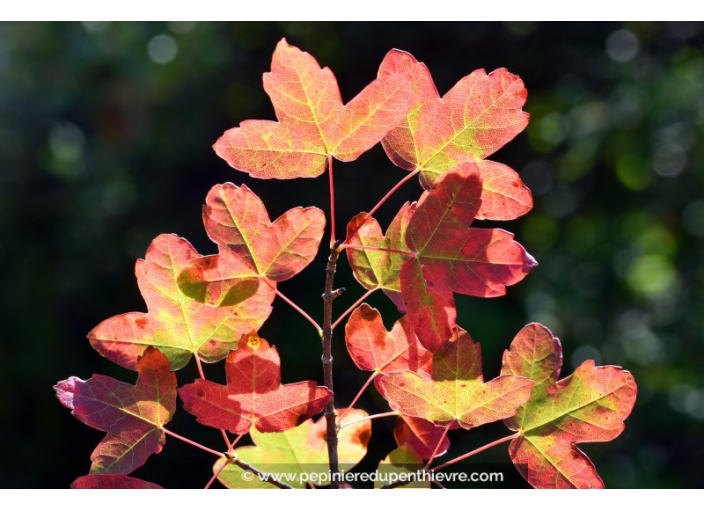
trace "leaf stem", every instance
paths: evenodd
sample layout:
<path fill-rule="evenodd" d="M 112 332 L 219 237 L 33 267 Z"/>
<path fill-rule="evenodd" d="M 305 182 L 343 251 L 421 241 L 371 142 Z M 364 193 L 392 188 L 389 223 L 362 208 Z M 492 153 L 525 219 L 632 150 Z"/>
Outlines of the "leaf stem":
<path fill-rule="evenodd" d="M 322 335 L 322 329 L 315 320 L 311 318 L 308 314 L 280 291 L 275 285 L 268 281 L 269 280 L 264 279 L 265 282 L 278 296 L 292 307 L 312 325 L 316 328 L 316 330 L 321 337 Z"/>
<path fill-rule="evenodd" d="M 400 413 L 396 411 L 390 411 L 392 412 L 381 413 L 373 415 L 368 416 L 340 424 L 340 429 L 357 423 L 369 420 L 373 420 L 379 418 L 394 416 L 398 416 Z M 340 418 L 340 422 L 342 421 Z"/>
<path fill-rule="evenodd" d="M 325 407 L 326 431 L 326 438 L 330 469 L 332 478 L 331 489 L 339 489 L 340 485 L 336 413 L 334 399 L 333 379 L 332 334 L 332 324 L 333 302 L 336 297 L 340 295 L 340 289 L 333 291 L 334 276 L 336 271 L 336 266 L 340 251 L 337 246 L 333 246 L 326 268 L 326 274 L 325 287 L 323 295 L 324 309 L 322 344 L 323 349 L 322 362 L 324 374 L 324 384 L 333 393 L 332 397 Z"/>
<path fill-rule="evenodd" d="M 408 251 L 389 248 L 380 247 L 374 246 L 368 246 L 352 244 L 341 244 L 340 247 L 342 249 L 360 249 L 374 251 L 378 251 L 394 253 L 406 255 L 411 257 L 415 257 L 416 253 Z"/>
<path fill-rule="evenodd" d="M 220 429 L 223 439 L 224 439 L 228 449 L 228 454 L 232 452 L 233 450 L 233 444 L 230 442 L 226 432 L 224 429 Z"/>
<path fill-rule="evenodd" d="M 333 171 L 333 159 L 331 155 L 328 155 L 328 166 L 329 182 L 330 204 L 331 226 L 331 235 L 330 248 L 333 249 L 336 243 L 335 212 L 334 184 Z"/>
<path fill-rule="evenodd" d="M 486 445 L 476 449 L 468 453 L 462 455 L 439 466 L 433 469 L 432 471 L 437 471 L 445 468 L 456 463 L 466 459 L 474 455 L 482 452 L 492 447 L 497 445 L 517 438 L 521 434 L 518 433 L 511 435 L 492 442 Z"/>
<path fill-rule="evenodd" d="M 369 218 L 404 184 L 411 179 L 411 178 L 419 173 L 420 169 L 417 168 L 410 172 L 394 186 L 387 193 L 371 210 L 367 215 L 363 221 L 359 223 L 355 229 L 347 236 L 345 240 L 342 244 L 346 243 L 347 241 L 355 235 L 366 221 Z"/>
<path fill-rule="evenodd" d="M 367 388 L 376 377 L 380 373 L 375 371 L 368 379 L 362 387 L 354 398 L 352 402 L 342 414 L 339 420 L 341 424 L 343 418 L 346 416 L 346 415 L 354 406 Z"/>
<path fill-rule="evenodd" d="M 455 422 L 454 420 L 449 423 L 445 428 L 432 453 L 427 463 L 423 469 L 427 471 L 431 465 L 437 454 L 442 444 L 445 439 L 450 428 Z"/>
<path fill-rule="evenodd" d="M 365 300 L 373 293 L 379 288 L 375 288 L 370 290 L 369 290 L 363 295 L 341 315 L 338 318 L 332 325 L 331 328 L 334 330 L 347 315 L 348 315 L 358 306 Z"/>
<path fill-rule="evenodd" d="M 200 376 L 200 378 L 204 380 L 206 379 L 204 373 L 201 360 L 200 359 L 197 353 L 194 355 L 196 362 L 196 363 Z"/>
<path fill-rule="evenodd" d="M 207 484 L 204 488 L 205 489 L 209 489 L 214 482 L 225 468 L 226 466 L 232 462 L 231 459 L 226 459 L 219 468 L 215 471 L 213 475 Z"/>
<path fill-rule="evenodd" d="M 231 445 L 231 449 L 233 449 L 240 440 L 241 439 L 247 434 L 245 433 L 241 434 L 239 434 L 232 443 Z"/>
<path fill-rule="evenodd" d="M 200 376 L 201 380 L 206 380 L 203 369 L 202 362 L 199 357 L 197 353 L 195 355 L 196 363 Z M 220 429 L 223 438 L 227 447 L 228 453 L 232 452 L 233 446 L 230 442 L 226 432 L 224 429 Z"/>
<path fill-rule="evenodd" d="M 161 429 L 164 433 L 173 437 L 202 450 L 210 453 L 215 455 L 219 457 L 227 457 L 224 453 L 216 451 L 184 437 L 177 434 L 163 427 Z"/>

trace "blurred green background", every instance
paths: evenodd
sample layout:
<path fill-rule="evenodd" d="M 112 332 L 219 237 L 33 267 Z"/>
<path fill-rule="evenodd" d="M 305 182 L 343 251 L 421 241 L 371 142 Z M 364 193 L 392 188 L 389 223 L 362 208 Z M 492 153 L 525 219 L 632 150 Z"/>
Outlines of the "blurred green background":
<path fill-rule="evenodd" d="M 316 205 L 327 211 L 327 180 L 257 181 L 231 169 L 210 148 L 223 131 L 248 118 L 275 118 L 260 82 L 277 41 L 283 36 L 334 70 L 347 101 L 372 79 L 386 51 L 395 47 L 409 51 L 428 65 L 442 94 L 473 69 L 505 67 L 522 77 L 529 91 L 526 109 L 532 116 L 528 129 L 491 158 L 517 169 L 535 196 L 535 209 L 521 220 L 497 225 L 514 232 L 541 265 L 503 298 L 487 300 L 458 296 L 459 322 L 483 345 L 486 377 L 498 375 L 501 354 L 517 331 L 528 321 L 541 321 L 563 339 L 566 376 L 586 358 L 629 368 L 639 384 L 638 400 L 625 432 L 612 443 L 583 445 L 609 487 L 702 487 L 704 448 L 704 158 L 704 26 L 700 23 L 418 23 L 86 23 L 0 23 L 0 300 L 2 323 L 0 386 L 0 487 L 65 487 L 89 470 L 89 454 L 104 434 L 80 424 L 54 397 L 51 385 L 64 378 L 102 373 L 133 383 L 136 374 L 109 363 L 90 347 L 84 335 L 102 320 L 121 312 L 146 310 L 134 280 L 133 265 L 157 234 L 173 231 L 189 239 L 202 254 L 216 252 L 203 230 L 199 210 L 211 185 L 222 182 L 245 183 L 264 199 L 273 218 L 295 205 Z M 392 165 L 378 146 L 354 163 L 336 165 L 338 223 L 343 226 L 355 213 L 370 208 L 406 172 Z M 307 378 L 322 382 L 319 341 L 313 329 L 279 299 L 273 315 L 261 331 L 282 353 L 284 383 Z M 210 477 L 210 456 L 169 438 L 166 449 L 134 474 L 169 487 L 203 487 Z M 322 251 L 314 264 L 279 288 L 320 320 L 325 255 Z M 338 404 L 347 404 L 368 376 L 353 368 L 339 333 L 335 345 Z M 453 431 L 451 458 L 506 434 L 501 423 L 466 433 Z M 372 469 L 392 448 L 393 419 L 376 420 L 365 468 Z M 181 409 L 171 429 L 220 449 L 219 432 L 201 427 Z M 339 313 L 363 293 L 342 261 L 337 283 L 349 289 L 335 304 Z M 413 181 L 377 215 L 385 226 L 404 201 L 417 199 L 421 188 Z M 389 327 L 399 315 L 383 295 L 375 295 L 368 301 L 381 309 Z M 505 445 L 476 456 L 477 462 L 509 463 Z M 389 409 L 372 388 L 359 404 L 371 412 Z M 178 373 L 180 385 L 196 377 L 193 365 Z M 221 365 L 205 367 L 210 378 L 222 380 Z"/>

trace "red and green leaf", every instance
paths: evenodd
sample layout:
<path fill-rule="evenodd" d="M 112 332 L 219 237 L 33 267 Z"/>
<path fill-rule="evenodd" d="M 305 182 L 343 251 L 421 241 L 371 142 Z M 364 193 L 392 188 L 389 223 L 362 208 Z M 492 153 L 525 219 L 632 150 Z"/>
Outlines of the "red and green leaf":
<path fill-rule="evenodd" d="M 75 480 L 70 487 L 72 489 L 163 489 L 163 487 L 153 483 L 144 481 L 140 479 L 124 475 L 86 475 Z"/>
<path fill-rule="evenodd" d="M 402 254 L 386 251 L 347 248 L 346 253 L 355 278 L 365 288 L 370 290 L 381 289 L 396 305 L 405 314 L 405 308 L 402 302 L 399 275 L 400 269 L 407 257 Z M 349 222 L 347 229 L 347 243 L 352 245 L 369 246 L 404 251 L 408 251 L 405 239 L 407 227 L 415 208 L 415 204 L 405 203 L 389 226 L 384 237 L 377 221 L 366 213 L 360 213 Z"/>
<path fill-rule="evenodd" d="M 312 56 L 281 39 L 273 55 L 271 72 L 264 75 L 264 87 L 274 106 L 278 122 L 255 120 L 242 122 L 239 127 L 228 130 L 214 145 L 215 152 L 234 168 L 258 178 L 288 179 L 302 177 L 316 177 L 325 171 L 329 156 L 345 162 L 354 160 L 377 143 L 407 115 L 411 97 L 411 83 L 405 74 L 399 73 L 377 78 L 347 104 L 343 105 L 336 78 L 328 68 L 322 68 Z"/>
<path fill-rule="evenodd" d="M 518 408 L 528 400 L 533 382 L 523 377 L 502 376 L 485 383 L 482 370 L 481 349 L 463 329 L 456 328 L 454 334 L 433 356 L 433 366 L 430 378 L 411 372 L 389 374 L 381 377 L 380 382 L 384 395 L 393 409 L 407 416 L 425 419 L 437 425 L 448 425 L 458 423 L 461 427 L 468 429 L 514 416 Z"/>
<path fill-rule="evenodd" d="M 275 347 L 271 347 L 266 340 L 260 338 L 254 333 L 242 337 L 236 350 L 231 352 L 226 361 L 227 384 L 223 385 L 200 379 L 179 389 L 179 394 L 184 403 L 185 410 L 194 415 L 199 423 L 238 434 L 249 432 L 252 427 L 261 432 L 280 432 L 294 427 L 309 417 L 321 412 L 326 404 L 332 397 L 332 392 L 324 387 L 318 387 L 315 382 L 310 381 L 281 385 L 280 359 Z"/>
<path fill-rule="evenodd" d="M 135 386 L 105 376 L 95 375 L 86 381 L 73 377 L 58 383 L 54 388 L 61 403 L 72 411 L 73 415 L 88 426 L 106 432 L 106 436 L 91 455 L 91 474 L 128 474 L 144 464 L 150 455 L 160 452 L 166 440 L 162 427 L 170 421 L 176 408 L 176 375 L 171 372 L 168 359 L 156 349 L 149 347 L 137 362 L 138 378 Z"/>
<path fill-rule="evenodd" d="M 231 287 L 242 287 L 242 274 L 268 280 L 259 286 L 275 287 L 276 283 L 289 279 L 305 268 L 315 258 L 325 227 L 325 214 L 316 207 L 304 208 L 299 207 L 289 210 L 272 223 L 261 199 L 245 185 L 239 187 L 231 183 L 213 186 L 207 197 L 203 212 L 204 225 L 209 236 L 218 246 L 219 254 L 193 260 L 189 268 L 181 274 L 182 291 L 184 281 L 188 281 L 190 285 L 203 287 L 201 295 L 214 297 L 216 301 L 207 303 L 220 307 L 221 295 L 232 292 Z"/>
<path fill-rule="evenodd" d="M 345 339 L 348 351 L 354 362 L 360 370 L 371 371 L 381 374 L 389 374 L 393 372 L 413 372 L 429 375 L 432 364 L 432 353 L 423 347 L 418 341 L 417 337 L 410 328 L 408 318 L 404 317 L 397 321 L 390 332 L 386 330 L 380 313 L 365 303 L 352 312 L 346 325 L 345 334 Z"/>
<path fill-rule="evenodd" d="M 432 350 L 438 349 L 450 335 L 455 322 L 453 292 L 478 297 L 495 297 L 505 294 L 507 286 L 520 282 L 537 263 L 520 244 L 514 241 L 512 234 L 500 229 L 469 228 L 479 209 L 482 191 L 481 179 L 474 163 L 466 163 L 443 175 L 432 190 L 423 194 L 417 205 L 406 232 L 406 242 L 409 249 L 416 253 L 416 258 L 407 260 L 401 268 L 401 292 L 414 328 L 424 346 Z"/>
<path fill-rule="evenodd" d="M 380 488 L 393 482 L 390 480 L 409 479 L 416 480 L 412 475 L 420 472 L 423 468 L 423 461 L 413 449 L 407 446 L 402 446 L 392 451 L 379 465 L 377 469 L 378 476 L 375 482 L 375 488 Z M 396 488 L 411 489 L 429 489 L 431 482 L 427 480 L 417 480 L 403 485 Z"/>
<path fill-rule="evenodd" d="M 431 422 L 423 419 L 406 416 L 399 416 L 394 429 L 394 436 L 396 441 L 399 446 L 405 446 L 412 449 L 421 459 L 428 459 L 434 454 L 438 457 L 446 453 L 450 445 L 450 442 L 447 436 L 443 434 L 443 427 L 436 426 Z"/>
<path fill-rule="evenodd" d="M 603 488 L 603 483 L 590 459 L 574 445 L 577 443 L 611 441 L 624 430 L 624 421 L 629 415 L 635 402 L 637 387 L 632 375 L 619 367 L 611 366 L 595 367 L 593 360 L 586 361 L 568 377 L 558 381 L 562 362 L 562 350 L 559 340 L 544 326 L 534 323 L 522 329 L 504 354 L 502 374 L 526 377 L 535 382 L 529 401 L 519 409 L 516 416 L 506 421 L 507 426 L 520 434 L 509 446 L 510 455 L 524 478 L 536 488 Z"/>
<path fill-rule="evenodd" d="M 262 433 L 252 430 L 251 436 L 255 445 L 236 448 L 236 454 L 240 459 L 267 473 L 287 474 L 291 479 L 285 481 L 297 488 L 304 488 L 305 484 L 298 480 L 292 479 L 293 475 L 306 474 L 312 482 L 314 476 L 320 481 L 322 476 L 329 473 L 325 417 L 315 422 L 310 418 L 298 426 L 282 432 L 270 433 Z M 348 471 L 358 464 L 367 453 L 367 446 L 371 437 L 371 420 L 362 420 L 340 429 L 338 435 L 338 454 L 341 468 Z M 226 487 L 247 489 L 274 488 L 271 484 L 259 480 L 245 481 L 242 477 L 243 469 L 234 464 L 229 464 L 221 472 L 218 478 Z M 361 420 L 369 415 L 364 411 L 356 409 L 337 409 L 338 417 L 345 413 L 346 421 Z M 223 460 L 219 460 L 213 467 L 214 472 L 221 468 Z M 315 485 L 328 485 L 329 483 L 315 483 Z"/>
<path fill-rule="evenodd" d="M 268 285 L 258 285 L 258 275 L 245 266 L 236 280 L 225 288 L 205 287 L 191 278 L 192 264 L 202 258 L 189 242 L 173 234 L 164 234 L 157 237 L 148 248 L 145 259 L 138 259 L 135 270 L 140 290 L 147 304 L 148 313 L 134 312 L 115 316 L 104 321 L 91 331 L 88 336 L 93 347 L 110 360 L 126 368 L 135 370 L 137 358 L 150 346 L 156 347 L 167 356 L 174 371 L 186 365 L 194 353 L 207 362 L 221 361 L 235 347 L 241 335 L 260 328 L 271 312 L 271 305 L 276 295 Z M 210 306 L 203 301 L 217 301 L 221 306 Z"/>
<path fill-rule="evenodd" d="M 440 176 L 459 164 L 477 161 L 483 182 L 482 203 L 476 216 L 480 219 L 508 220 L 523 215 L 533 207 L 531 194 L 514 171 L 504 165 L 484 160 L 512 139 L 526 127 L 530 116 L 521 110 L 528 94 L 520 78 L 501 68 L 488 75 L 482 70 L 475 71 L 458 82 L 442 99 L 426 66 L 407 53 L 393 49 L 385 58 L 379 70 L 380 78 L 400 74 L 412 77 L 413 93 L 408 116 L 384 138 L 383 145 L 390 158 L 396 165 L 408 170 L 419 169 L 422 183 L 428 190 Z"/>

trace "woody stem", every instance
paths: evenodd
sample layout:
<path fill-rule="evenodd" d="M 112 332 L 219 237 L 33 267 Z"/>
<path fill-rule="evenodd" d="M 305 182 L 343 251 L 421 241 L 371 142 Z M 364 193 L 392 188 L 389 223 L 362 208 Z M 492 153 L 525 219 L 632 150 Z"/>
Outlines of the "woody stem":
<path fill-rule="evenodd" d="M 324 385 L 334 394 L 333 384 L 332 329 L 333 300 L 339 296 L 344 289 L 333 290 L 333 285 L 336 266 L 340 251 L 334 243 L 326 268 L 325 290 L 323 294 L 324 308 L 323 333 L 322 340 L 323 353 L 322 360 L 324 375 Z M 338 449 L 338 439 L 334 395 L 325 406 L 326 436 L 330 469 L 332 476 L 331 489 L 340 489 Z"/>

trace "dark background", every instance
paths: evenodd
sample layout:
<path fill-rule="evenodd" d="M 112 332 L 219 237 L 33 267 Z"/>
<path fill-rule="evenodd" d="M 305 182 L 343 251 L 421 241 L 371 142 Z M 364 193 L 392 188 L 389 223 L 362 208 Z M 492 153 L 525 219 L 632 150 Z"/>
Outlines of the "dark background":
<path fill-rule="evenodd" d="M 216 252 L 201 226 L 200 208 L 211 185 L 222 182 L 246 183 L 263 198 L 273 219 L 293 205 L 328 207 L 327 180 L 254 181 L 217 158 L 210 146 L 224 130 L 250 118 L 274 119 L 273 110 L 260 84 L 277 41 L 284 36 L 334 70 L 346 102 L 374 77 L 385 52 L 394 47 L 409 51 L 428 65 L 442 94 L 473 69 L 505 67 L 525 80 L 531 121 L 526 131 L 491 158 L 516 168 L 535 195 L 535 209 L 521 220 L 504 224 L 541 264 L 503 298 L 487 300 L 457 296 L 461 324 L 483 345 L 486 377 L 498 375 L 501 353 L 525 322 L 542 321 L 564 340 L 566 376 L 586 358 L 629 368 L 639 384 L 638 400 L 624 433 L 612 443 L 582 445 L 609 487 L 702 487 L 704 448 L 704 285 L 704 146 L 704 25 L 697 23 L 495 23 L 342 23 L 94 23 L 0 23 L 0 316 L 2 320 L 0 402 L 0 487 L 65 487 L 89 470 L 89 455 L 104 434 L 80 424 L 54 397 L 52 385 L 74 374 L 85 379 L 97 372 L 134 383 L 135 374 L 110 363 L 90 347 L 84 335 L 99 322 L 117 313 L 146 310 L 133 275 L 134 262 L 158 233 L 175 232 L 189 239 L 202 254 Z M 389 163 L 379 145 L 353 163 L 336 165 L 338 225 L 371 206 L 406 173 Z M 284 382 L 322 378 L 319 341 L 313 329 L 279 299 L 273 315 L 260 332 L 281 351 Z M 169 487 L 203 487 L 210 476 L 211 456 L 170 438 L 165 449 L 134 474 Z M 323 250 L 313 265 L 280 288 L 320 321 L 325 255 Z M 335 343 L 336 388 L 340 405 L 348 404 L 368 375 L 353 369 L 339 333 Z M 501 423 L 466 433 L 453 431 L 450 458 L 507 434 Z M 376 420 L 365 468 L 370 469 L 391 450 L 393 419 Z M 194 418 L 180 409 L 169 428 L 220 449 L 220 433 L 197 425 Z M 349 290 L 336 304 L 339 313 L 363 293 L 343 261 L 337 282 Z M 421 190 L 414 180 L 377 215 L 384 227 L 404 200 L 416 200 Z M 374 390 L 367 391 L 360 405 L 373 413 L 389 410 Z M 389 328 L 398 315 L 381 293 L 368 301 L 381 309 Z M 477 462 L 509 462 L 504 444 L 476 457 Z M 196 377 L 193 364 L 178 373 L 180 385 Z M 210 378 L 222 380 L 221 364 L 205 368 Z"/>

